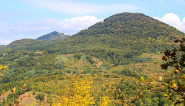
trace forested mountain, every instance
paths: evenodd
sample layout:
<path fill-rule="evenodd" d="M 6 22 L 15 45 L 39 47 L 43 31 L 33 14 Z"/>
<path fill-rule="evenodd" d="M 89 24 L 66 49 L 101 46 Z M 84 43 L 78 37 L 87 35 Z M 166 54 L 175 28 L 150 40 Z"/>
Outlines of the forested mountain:
<path fill-rule="evenodd" d="M 116 65 L 121 64 L 125 64 L 129 62 L 127 61 L 133 60 L 133 61 L 137 60 L 137 56 L 141 55 L 143 53 L 150 53 L 163 52 L 164 50 L 175 46 L 174 44 L 173 46 L 173 41 L 178 38 L 185 36 L 185 34 L 170 26 L 157 20 L 143 14 L 139 13 L 121 13 L 109 17 L 102 22 L 100 22 L 92 26 L 85 30 L 83 30 L 67 39 L 64 41 L 59 42 L 55 43 L 55 47 L 47 51 L 51 53 L 57 52 L 66 53 L 72 53 L 81 52 L 93 55 L 93 56 L 111 61 Z"/>
<path fill-rule="evenodd" d="M 69 36 L 67 35 L 62 34 L 64 33 L 60 33 L 56 31 L 50 33 L 37 38 L 37 40 L 51 41 L 52 40 L 64 39 L 65 38 Z"/>
<path fill-rule="evenodd" d="M 116 14 L 107 18 L 102 22 L 97 23 L 82 31 L 69 37 L 55 31 L 40 37 L 37 39 L 24 39 L 15 41 L 5 47 L 6 46 L 0 46 L 0 106 L 17 104 L 22 105 L 50 105 L 54 106 L 58 104 L 68 103 L 68 104 L 72 103 L 76 104 L 80 103 L 88 105 L 92 104 L 99 106 L 104 104 L 114 106 L 132 105 L 141 106 L 146 106 L 149 104 L 153 106 L 167 106 L 173 104 L 169 99 L 166 93 L 166 86 L 163 82 L 166 74 L 166 71 L 161 70 L 160 65 L 162 64 L 161 59 L 164 51 L 178 46 L 172 42 L 177 39 L 181 39 L 185 34 L 170 26 L 162 22 L 140 13 L 119 13 L 121 14 Z M 173 84 L 173 89 L 178 86 Z M 174 55 L 169 52 L 166 55 Z M 175 71 L 176 75 L 180 71 Z M 171 85 L 167 84 L 169 89 Z M 167 58 L 163 58 L 165 61 Z"/>

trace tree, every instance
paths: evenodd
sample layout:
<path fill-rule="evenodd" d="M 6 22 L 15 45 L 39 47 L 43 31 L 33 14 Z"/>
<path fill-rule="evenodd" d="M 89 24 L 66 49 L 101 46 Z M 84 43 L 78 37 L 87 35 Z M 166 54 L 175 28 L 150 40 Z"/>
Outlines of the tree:
<path fill-rule="evenodd" d="M 45 97 L 44 93 L 38 93 L 35 98 L 38 100 L 40 100 L 40 101 L 44 100 L 44 95 Z"/>
<path fill-rule="evenodd" d="M 162 67 L 160 68 L 165 69 L 170 69 L 173 71 L 168 71 L 168 75 L 167 73 L 164 84 L 167 86 L 168 90 L 168 94 L 164 95 L 166 96 L 166 100 L 168 100 L 168 99 L 172 101 L 174 105 L 182 103 L 185 105 L 185 68 L 184 70 L 185 64 L 185 38 L 182 38 L 182 40 L 175 40 L 174 42 L 179 44 L 180 47 L 178 49 L 174 48 L 173 51 L 167 50 L 163 53 L 166 54 L 161 58 L 166 62 L 160 66 Z"/>

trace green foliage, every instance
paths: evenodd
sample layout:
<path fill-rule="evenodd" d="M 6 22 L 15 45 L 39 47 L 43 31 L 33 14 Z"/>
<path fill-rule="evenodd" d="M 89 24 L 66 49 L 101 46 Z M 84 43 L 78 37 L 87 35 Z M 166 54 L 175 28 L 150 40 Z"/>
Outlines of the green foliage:
<path fill-rule="evenodd" d="M 37 92 L 33 91 L 32 95 L 35 95 L 36 93 Z"/>
<path fill-rule="evenodd" d="M 2 45 L 0 45 L 0 50 L 2 50 L 6 49 L 6 46 Z"/>
<path fill-rule="evenodd" d="M 3 99 L 3 103 L 1 104 L 5 105 L 5 101 L 6 102 L 4 97 Z"/>
<path fill-rule="evenodd" d="M 38 100 L 43 101 L 44 99 L 45 94 L 43 93 L 39 93 L 35 95 L 37 96 L 35 98 Z"/>
<path fill-rule="evenodd" d="M 138 77 L 137 73 L 129 70 L 130 69 L 125 69 L 119 73 L 122 75 L 129 76 L 135 77 Z"/>
<path fill-rule="evenodd" d="M 115 100 L 120 100 L 122 105 L 125 104 L 130 105 L 143 106 L 148 106 L 148 104 L 152 105 L 153 106 L 164 106 L 169 101 L 165 101 L 163 95 L 163 91 L 165 91 L 166 90 L 162 88 L 164 87 L 156 86 L 158 85 L 148 84 L 151 82 L 147 79 L 144 79 L 146 80 L 142 83 L 137 80 L 130 77 L 126 78 L 128 79 L 120 79 L 120 80 L 117 85 L 116 83 L 116 89 L 115 94 L 114 96 Z"/>
<path fill-rule="evenodd" d="M 52 98 L 53 97 L 49 94 L 47 97 L 47 102 L 51 104 L 53 103 Z"/>
<path fill-rule="evenodd" d="M 175 104 L 185 103 L 185 93 L 184 95 L 185 89 L 185 74 L 184 70 L 185 64 L 185 38 L 182 38 L 182 40 L 176 40 L 173 42 L 178 43 L 179 43 L 180 48 L 176 49 L 175 47 L 173 50 L 173 51 L 166 50 L 164 53 L 165 55 L 161 58 L 166 62 L 162 64 L 161 67 L 163 69 L 169 70 L 167 76 L 166 74 L 165 84 L 168 89 L 167 95 L 166 93 L 166 99 L 170 99 L 173 103 L 173 104 L 177 105 Z M 172 69 L 173 68 L 175 69 Z"/>

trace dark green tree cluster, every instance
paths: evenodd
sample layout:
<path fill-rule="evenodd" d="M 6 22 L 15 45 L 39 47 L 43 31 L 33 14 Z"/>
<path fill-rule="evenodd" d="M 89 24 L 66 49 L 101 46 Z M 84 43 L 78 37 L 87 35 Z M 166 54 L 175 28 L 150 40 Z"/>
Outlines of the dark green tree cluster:
<path fill-rule="evenodd" d="M 161 58 L 166 62 L 162 64 L 161 67 L 163 69 L 169 70 L 168 74 L 167 74 L 165 79 L 165 83 L 164 83 L 167 87 L 168 88 L 166 98 L 167 99 L 171 100 L 175 105 L 177 104 L 184 103 L 185 106 L 185 69 L 184 71 L 185 63 L 185 38 L 182 38 L 182 40 L 176 40 L 173 42 L 178 43 L 179 43 L 180 48 L 174 48 L 171 52 L 170 50 L 166 50 L 164 53 L 165 55 Z"/>

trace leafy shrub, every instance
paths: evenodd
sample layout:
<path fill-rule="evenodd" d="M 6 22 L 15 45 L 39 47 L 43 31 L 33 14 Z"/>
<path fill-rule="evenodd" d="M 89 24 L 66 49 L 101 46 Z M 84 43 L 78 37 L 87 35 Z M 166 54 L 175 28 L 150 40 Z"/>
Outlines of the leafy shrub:
<path fill-rule="evenodd" d="M 38 93 L 35 98 L 38 100 L 40 100 L 40 101 L 44 100 L 44 95 L 45 97 L 44 93 Z"/>

